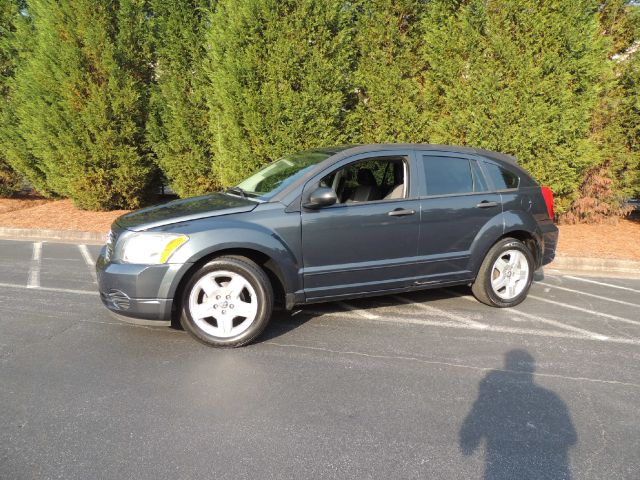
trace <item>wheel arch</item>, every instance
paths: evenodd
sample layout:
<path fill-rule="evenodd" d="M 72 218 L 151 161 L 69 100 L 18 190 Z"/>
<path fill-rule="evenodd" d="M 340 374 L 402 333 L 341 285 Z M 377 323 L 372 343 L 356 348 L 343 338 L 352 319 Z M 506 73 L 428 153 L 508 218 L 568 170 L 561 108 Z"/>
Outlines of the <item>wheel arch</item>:
<path fill-rule="evenodd" d="M 208 252 L 202 256 L 185 271 L 174 287 L 172 294 L 173 299 L 172 318 L 172 325 L 178 325 L 180 313 L 182 306 L 182 296 L 185 286 L 191 277 L 204 265 L 213 260 L 224 256 L 229 257 L 240 257 L 249 259 L 258 265 L 265 273 L 269 279 L 274 295 L 274 299 L 275 303 L 285 305 L 286 301 L 287 288 L 290 282 L 288 282 L 284 272 L 276 260 L 266 253 L 257 249 L 249 247 L 230 247 Z"/>

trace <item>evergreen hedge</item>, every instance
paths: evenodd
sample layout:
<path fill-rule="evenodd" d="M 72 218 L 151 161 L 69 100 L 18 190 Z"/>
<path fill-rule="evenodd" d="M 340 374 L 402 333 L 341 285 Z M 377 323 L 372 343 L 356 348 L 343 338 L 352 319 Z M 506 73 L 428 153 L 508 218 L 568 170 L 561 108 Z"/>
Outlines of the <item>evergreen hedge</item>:
<path fill-rule="evenodd" d="M 550 185 L 556 193 L 558 210 L 567 221 L 586 221 L 623 214 L 622 199 L 640 194 L 640 5 L 624 0 L 267 0 L 0 0 L 1 40 L 0 171 L 11 172 L 7 164 L 45 194 L 71 197 L 82 208 L 136 207 L 145 201 L 160 172 L 181 197 L 229 186 L 282 154 L 315 146 L 371 142 L 428 142 L 477 146 L 516 155 L 540 182 Z"/>

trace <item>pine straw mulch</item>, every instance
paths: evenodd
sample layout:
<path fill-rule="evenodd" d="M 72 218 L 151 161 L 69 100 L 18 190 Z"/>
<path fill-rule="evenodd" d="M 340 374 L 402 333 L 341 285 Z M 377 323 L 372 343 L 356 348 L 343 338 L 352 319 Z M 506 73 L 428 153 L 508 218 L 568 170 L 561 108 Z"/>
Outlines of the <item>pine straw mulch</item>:
<path fill-rule="evenodd" d="M 0 198 L 0 227 L 51 229 L 62 230 L 75 230 L 105 233 L 109 230 L 111 223 L 119 216 L 128 211 L 124 210 L 108 212 L 90 212 L 77 209 L 70 200 L 49 200 L 38 197 L 26 196 L 12 199 Z M 620 220 L 616 224 L 578 225 L 560 225 L 559 243 L 557 251 L 558 256 L 624 259 L 640 261 L 640 215 L 633 219 Z"/>
<path fill-rule="evenodd" d="M 32 229 L 77 230 L 81 231 L 106 233 L 115 219 L 119 216 L 127 212 L 127 210 L 120 210 L 108 212 L 93 212 L 80 210 L 74 206 L 71 200 L 49 200 L 36 197 L 21 197 L 10 199 L 0 198 L 0 227 L 6 227 Z"/>

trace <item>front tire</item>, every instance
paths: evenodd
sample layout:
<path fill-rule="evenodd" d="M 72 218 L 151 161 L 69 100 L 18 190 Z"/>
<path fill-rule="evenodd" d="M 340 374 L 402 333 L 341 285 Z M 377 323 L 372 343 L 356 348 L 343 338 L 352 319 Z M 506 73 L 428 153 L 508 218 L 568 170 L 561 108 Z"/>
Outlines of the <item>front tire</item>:
<path fill-rule="evenodd" d="M 487 305 L 500 308 L 512 307 L 519 304 L 526 298 L 533 279 L 534 267 L 533 257 L 529 249 L 519 240 L 512 238 L 505 238 L 493 245 L 487 254 L 479 270 L 475 281 L 472 286 L 472 291 L 477 300 Z"/>
<path fill-rule="evenodd" d="M 215 259 L 202 266 L 188 281 L 183 291 L 181 322 L 182 327 L 198 340 L 210 346 L 231 348 L 246 345 L 259 336 L 268 324 L 273 308 L 273 292 L 269 279 L 263 270 L 250 259 L 236 256 L 224 256 Z"/>

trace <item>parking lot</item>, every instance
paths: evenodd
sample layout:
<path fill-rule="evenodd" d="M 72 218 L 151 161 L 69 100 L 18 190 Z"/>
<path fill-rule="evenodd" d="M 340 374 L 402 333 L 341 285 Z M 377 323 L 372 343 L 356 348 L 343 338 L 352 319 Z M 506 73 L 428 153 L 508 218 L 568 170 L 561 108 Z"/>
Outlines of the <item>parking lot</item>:
<path fill-rule="evenodd" d="M 494 309 L 476 302 L 467 288 L 439 289 L 400 295 L 309 306 L 290 313 L 278 312 L 265 333 L 255 344 L 236 350 L 213 350 L 194 341 L 184 332 L 164 326 L 135 325 L 113 316 L 100 304 L 92 268 L 99 246 L 40 242 L 0 240 L 0 478 L 152 478 L 381 478 L 520 478 L 640 479 L 640 280 L 539 273 L 527 301 L 513 309 Z"/>

